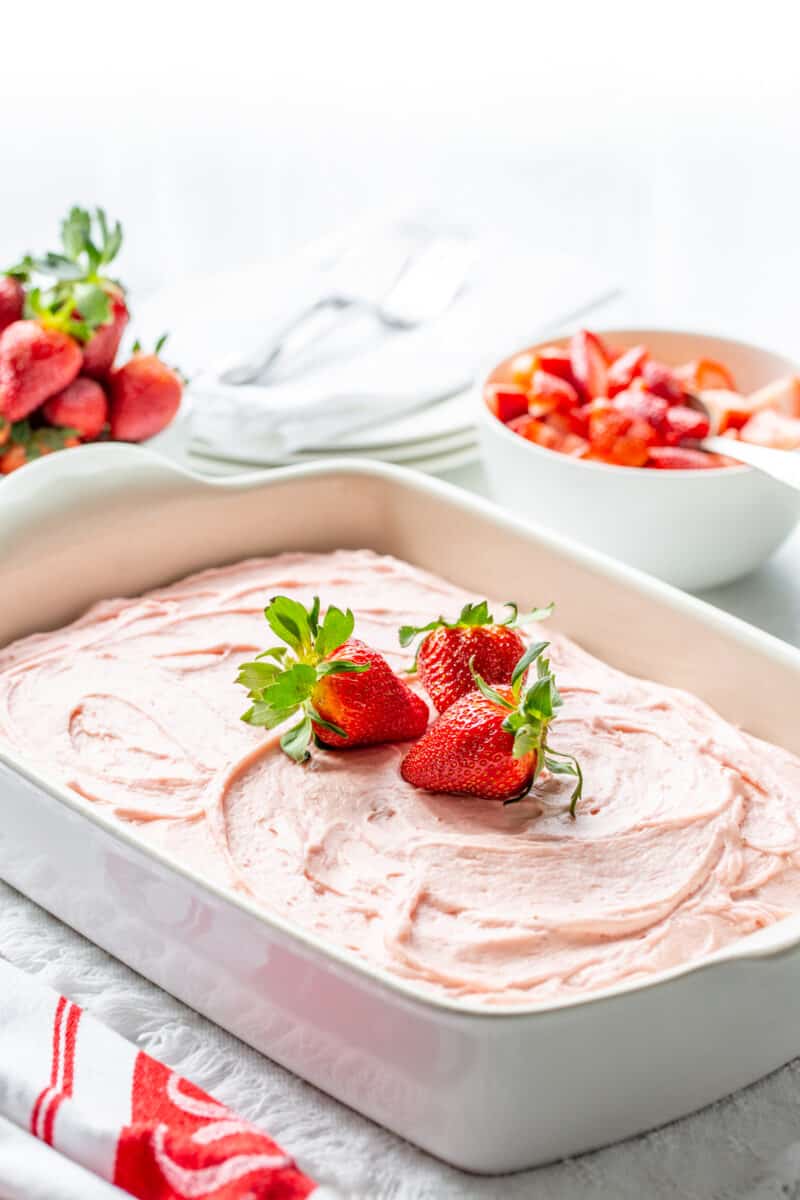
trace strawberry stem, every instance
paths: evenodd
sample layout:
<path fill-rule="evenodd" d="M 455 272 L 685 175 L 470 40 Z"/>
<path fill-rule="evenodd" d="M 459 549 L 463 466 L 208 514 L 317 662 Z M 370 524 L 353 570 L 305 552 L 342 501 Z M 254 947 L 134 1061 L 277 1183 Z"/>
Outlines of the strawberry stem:
<path fill-rule="evenodd" d="M 525 795 L 535 783 L 543 765 L 553 774 L 573 776 L 577 781 L 570 799 L 570 816 L 574 819 L 583 788 L 583 774 L 577 759 L 567 752 L 553 749 L 548 743 L 548 735 L 551 724 L 563 703 L 549 660 L 544 654 L 549 642 L 538 642 L 531 645 L 521 657 L 512 674 L 512 691 L 513 703 L 485 682 L 474 668 L 474 657 L 469 661 L 470 670 L 477 688 L 484 696 L 507 712 L 501 728 L 514 735 L 512 755 L 517 760 L 531 754 L 535 755 L 532 775 L 528 785 L 519 795 L 506 800 L 505 804 L 515 803 Z M 530 670 L 535 663 L 536 671 L 534 678 L 530 680 Z"/>

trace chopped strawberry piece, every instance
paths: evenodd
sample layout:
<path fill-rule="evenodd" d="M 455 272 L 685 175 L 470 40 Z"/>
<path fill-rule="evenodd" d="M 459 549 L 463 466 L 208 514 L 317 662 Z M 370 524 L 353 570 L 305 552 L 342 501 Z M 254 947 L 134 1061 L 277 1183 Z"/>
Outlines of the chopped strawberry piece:
<path fill-rule="evenodd" d="M 589 417 L 589 438 L 593 448 L 603 453 L 610 452 L 616 439 L 626 433 L 630 426 L 631 422 L 630 418 L 618 410 L 614 405 L 607 401 L 599 400 L 592 405 Z"/>
<path fill-rule="evenodd" d="M 630 389 L 616 395 L 613 402 L 615 408 L 632 419 L 636 419 L 646 422 L 652 429 L 660 431 L 663 427 L 669 408 L 669 403 L 664 398 L 642 390 Z"/>
<path fill-rule="evenodd" d="M 577 435 L 583 438 L 588 437 L 589 429 L 589 417 L 581 408 L 567 411 L 553 411 L 542 418 L 550 427 L 565 435 Z"/>
<path fill-rule="evenodd" d="M 759 389 L 748 397 L 748 405 L 753 412 L 766 408 L 774 409 L 782 412 L 791 417 L 800 417 L 800 377 L 787 377 L 775 381 Z"/>
<path fill-rule="evenodd" d="M 714 468 L 722 465 L 722 460 L 718 456 L 701 451 L 685 447 L 662 446 L 650 448 L 647 466 L 659 469 L 705 469 Z"/>
<path fill-rule="evenodd" d="M 623 352 L 611 365 L 608 372 L 608 394 L 613 397 L 629 387 L 634 378 L 640 376 L 642 368 L 648 357 L 647 346 L 637 345 Z"/>
<path fill-rule="evenodd" d="M 680 382 L 671 368 L 654 360 L 649 359 L 643 365 L 641 371 L 641 377 L 648 391 L 655 395 L 662 397 L 671 403 L 682 403 L 685 398 L 685 392 Z"/>
<path fill-rule="evenodd" d="M 524 415 L 514 418 L 507 422 L 507 428 L 521 437 L 527 437 L 527 430 L 531 424 L 538 423 L 538 419 L 529 412 Z"/>
<path fill-rule="evenodd" d="M 632 435 L 628 433 L 615 439 L 609 453 L 609 459 L 618 465 L 630 467 L 641 467 L 647 463 L 650 449 L 649 441 Z"/>
<path fill-rule="evenodd" d="M 747 422 L 752 414 L 753 410 L 748 399 L 735 392 L 724 389 L 710 389 L 698 392 L 698 396 L 710 413 L 712 430 L 721 434 L 730 429 L 739 429 Z"/>
<path fill-rule="evenodd" d="M 740 438 L 743 442 L 770 447 L 782 450 L 794 450 L 800 448 L 800 419 L 773 410 L 765 409 L 753 415 L 740 431 Z"/>
<path fill-rule="evenodd" d="M 565 380 L 574 386 L 570 354 L 568 349 L 552 346 L 548 346 L 539 350 L 536 355 L 536 367 L 550 374 Z"/>
<path fill-rule="evenodd" d="M 580 404 L 580 398 L 576 389 L 569 381 L 552 374 L 542 369 L 535 369 L 531 384 L 531 393 L 535 400 L 548 399 L 554 400 L 558 407 L 570 408 Z"/>
<path fill-rule="evenodd" d="M 506 423 L 528 412 L 528 393 L 521 387 L 507 384 L 488 384 L 485 390 L 485 401 L 490 411 L 502 422 Z"/>
<path fill-rule="evenodd" d="M 700 440 L 708 436 L 710 429 L 709 419 L 694 409 L 681 405 L 674 405 L 668 408 L 664 424 L 664 441 L 669 445 L 676 445 L 687 439 Z"/>
<path fill-rule="evenodd" d="M 556 450 L 560 448 L 564 435 L 543 421 L 533 420 L 526 426 L 523 436 L 528 440 L 548 449 Z"/>
<path fill-rule="evenodd" d="M 676 368 L 674 373 L 679 382 L 690 392 L 708 389 L 723 389 L 729 391 L 735 391 L 734 379 L 728 369 L 721 363 L 712 359 L 697 359 Z"/>
<path fill-rule="evenodd" d="M 607 366 L 605 350 L 599 338 L 588 330 L 580 330 L 572 337 L 570 345 L 570 357 L 574 384 L 582 399 L 586 401 L 607 395 Z"/>
<path fill-rule="evenodd" d="M 536 366 L 536 360 L 533 352 L 523 352 L 515 357 L 512 361 L 510 366 L 512 379 L 513 383 L 526 389 L 529 388 L 533 372 Z"/>
<path fill-rule="evenodd" d="M 563 437 L 560 449 L 562 453 L 578 458 L 582 458 L 588 453 L 591 448 L 590 442 L 586 439 L 574 433 L 567 433 Z"/>

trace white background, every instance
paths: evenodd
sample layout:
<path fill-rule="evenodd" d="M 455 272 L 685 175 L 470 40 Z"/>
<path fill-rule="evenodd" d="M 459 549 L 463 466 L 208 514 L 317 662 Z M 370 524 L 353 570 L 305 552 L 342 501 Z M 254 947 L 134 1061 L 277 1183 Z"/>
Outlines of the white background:
<path fill-rule="evenodd" d="M 796 337 L 800 194 L 800 11 L 790 0 L 671 2 L 451 3 L 419 0 L 322 3 L 169 3 L 45 3 L 3 6 L 0 35 L 0 264 L 55 237 L 58 216 L 71 202 L 102 203 L 124 221 L 128 240 L 121 271 L 141 293 L 189 272 L 263 259 L 374 211 L 425 209 L 515 231 L 529 243 L 580 251 L 622 274 L 641 317 L 743 333 L 786 349 Z M 209 304 L 235 304 L 235 296 L 209 296 Z"/>

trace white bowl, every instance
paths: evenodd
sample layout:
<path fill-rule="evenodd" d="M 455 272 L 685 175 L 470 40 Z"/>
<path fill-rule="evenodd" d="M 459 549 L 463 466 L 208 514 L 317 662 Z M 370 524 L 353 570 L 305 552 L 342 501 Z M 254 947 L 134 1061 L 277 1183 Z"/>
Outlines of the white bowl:
<path fill-rule="evenodd" d="M 790 534 L 800 518 L 800 494 L 745 466 L 702 470 L 644 470 L 583 461 L 544 448 L 513 433 L 486 408 L 480 387 L 478 425 L 482 450 L 493 497 L 522 518 L 529 518 L 681 587 L 698 590 L 729 582 L 757 568 Z M 646 343 L 656 358 L 672 365 L 700 357 L 722 360 L 731 370 L 740 389 L 746 393 L 781 376 L 800 373 L 798 363 L 741 341 L 688 332 L 644 329 L 600 330 L 610 343 L 624 347 Z M 509 357 L 491 372 L 485 382 L 509 380 Z M 566 338 L 539 344 L 565 345 Z"/>

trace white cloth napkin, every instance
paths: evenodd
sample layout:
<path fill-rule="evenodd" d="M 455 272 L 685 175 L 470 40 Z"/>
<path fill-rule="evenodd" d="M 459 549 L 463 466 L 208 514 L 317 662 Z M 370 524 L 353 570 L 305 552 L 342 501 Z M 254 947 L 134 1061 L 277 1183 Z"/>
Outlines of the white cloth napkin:
<path fill-rule="evenodd" d="M 467 388 L 476 375 L 510 350 L 555 330 L 616 291 L 616 281 L 592 264 L 568 255 L 522 247 L 504 236 L 487 234 L 477 239 L 475 260 L 462 293 L 442 315 L 419 327 L 404 331 L 386 330 L 370 315 L 342 314 L 339 328 L 296 360 L 288 360 L 267 384 L 236 387 L 220 385 L 217 377 L 225 362 L 194 379 L 190 389 L 192 449 L 213 451 L 215 455 L 269 461 L 306 449 L 329 448 L 361 424 L 376 422 L 376 442 L 386 439 L 379 430 L 399 415 Z M 246 354 L 268 330 L 253 324 L 251 311 L 240 351 Z M 311 273 L 304 282 L 310 298 L 323 286 Z M 274 300 L 264 301 L 275 317 Z"/>

